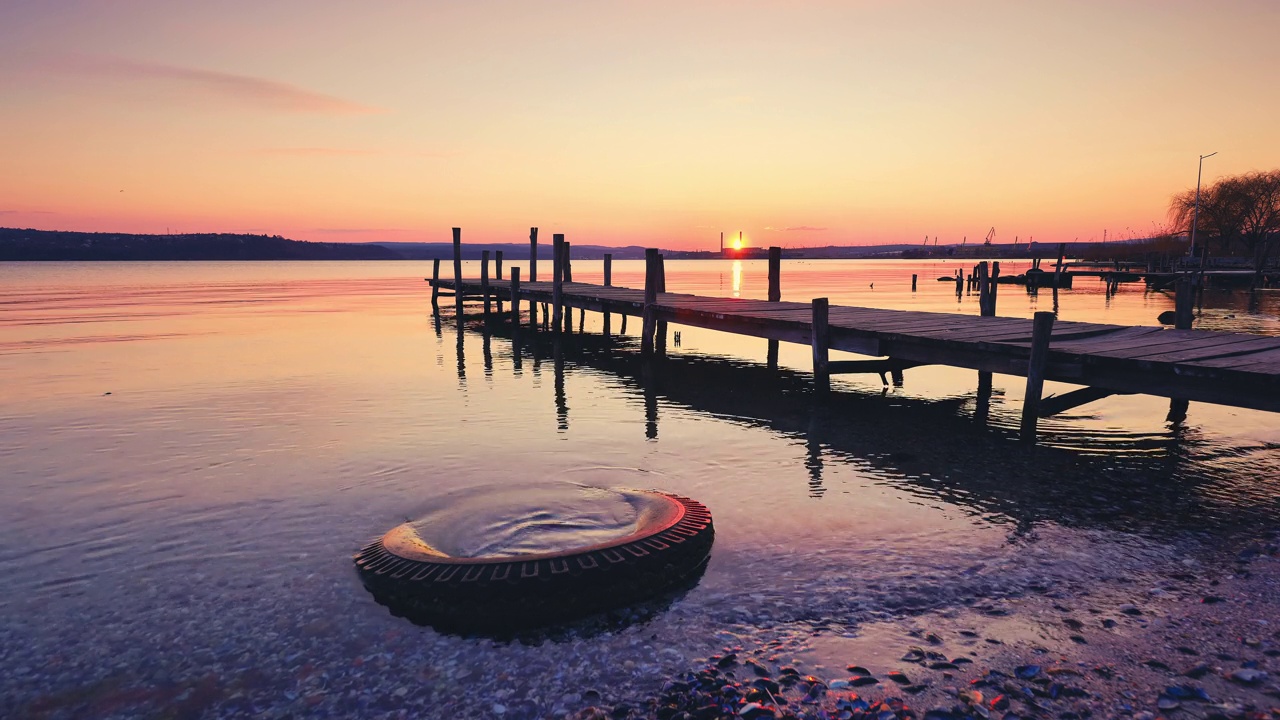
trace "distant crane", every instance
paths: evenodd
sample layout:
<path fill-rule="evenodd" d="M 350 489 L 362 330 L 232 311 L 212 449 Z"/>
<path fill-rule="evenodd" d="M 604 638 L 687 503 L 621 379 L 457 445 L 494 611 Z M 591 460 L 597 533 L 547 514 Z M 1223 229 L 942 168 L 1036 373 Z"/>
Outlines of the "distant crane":
<path fill-rule="evenodd" d="M 992 226 L 985 238 L 984 246 L 991 246 L 992 242 L 995 235 L 995 230 L 994 226 Z"/>

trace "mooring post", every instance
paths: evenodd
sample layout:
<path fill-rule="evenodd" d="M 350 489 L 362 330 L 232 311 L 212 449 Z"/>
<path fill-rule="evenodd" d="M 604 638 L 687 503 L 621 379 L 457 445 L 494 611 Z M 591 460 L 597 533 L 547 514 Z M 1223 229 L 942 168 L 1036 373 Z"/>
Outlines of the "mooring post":
<path fill-rule="evenodd" d="M 495 253 L 495 280 L 503 280 L 503 251 L 498 249 Z"/>
<path fill-rule="evenodd" d="M 1195 296 L 1192 279 L 1189 275 L 1184 273 L 1176 280 L 1175 303 L 1175 319 L 1174 328 L 1184 330 L 1191 329 L 1193 322 Z"/>
<path fill-rule="evenodd" d="M 912 282 L 911 286 L 912 292 L 916 292 L 917 288 L 918 274 L 912 274 Z"/>
<path fill-rule="evenodd" d="M 553 276 L 552 309 L 551 307 L 552 317 L 551 324 L 553 330 L 559 332 L 563 324 L 562 292 L 563 276 L 563 254 L 564 234 L 553 234 Z"/>
<path fill-rule="evenodd" d="M 461 245 L 461 228 L 452 228 L 453 244 L 453 261 L 455 281 L 455 301 L 456 315 L 459 323 L 462 323 L 463 313 L 463 296 L 462 287 L 463 283 L 462 274 Z"/>
<path fill-rule="evenodd" d="M 830 388 L 829 366 L 829 344 L 828 323 L 829 307 L 828 298 L 815 298 L 812 302 L 812 316 L 811 341 L 815 390 L 821 394 L 825 394 Z"/>
<path fill-rule="evenodd" d="M 1058 243 L 1058 256 L 1055 268 L 1053 292 L 1055 310 L 1058 303 L 1058 292 L 1061 281 L 1065 251 L 1065 243 Z"/>
<path fill-rule="evenodd" d="M 654 347 L 653 342 L 656 316 L 658 251 L 654 248 L 648 248 L 645 252 L 646 271 L 645 275 L 644 300 L 642 314 L 642 326 L 641 347 L 643 355 L 652 355 Z"/>
<path fill-rule="evenodd" d="M 538 242 L 538 227 L 531 227 L 530 232 L 530 247 L 529 270 L 527 282 L 532 283 L 536 282 L 537 278 Z M 529 301 L 530 325 L 536 330 L 538 322 L 538 311 L 537 302 L 531 297 Z"/>
<path fill-rule="evenodd" d="M 989 282 L 988 299 L 988 316 L 995 316 L 997 307 L 998 290 L 999 286 L 998 280 L 1000 273 L 1000 264 L 997 260 L 992 263 L 992 269 Z"/>
<path fill-rule="evenodd" d="M 955 283 L 956 295 L 958 299 L 962 297 L 964 290 L 964 286 L 965 278 L 963 269 L 956 270 Z"/>
<path fill-rule="evenodd" d="M 562 263 L 563 283 L 572 283 L 571 262 L 571 244 L 567 241 L 562 243 L 561 247 L 562 257 Z M 565 306 L 565 332 L 572 332 L 573 317 L 572 307 Z"/>
<path fill-rule="evenodd" d="M 657 355 L 664 356 L 666 352 L 667 343 L 668 325 L 667 321 L 655 321 L 655 350 Z M 666 292 L 665 273 L 665 264 L 664 255 L 660 253 L 657 255 L 656 276 L 656 292 L 660 294 Z"/>
<path fill-rule="evenodd" d="M 518 266 L 511 267 L 511 281 L 510 285 L 511 297 L 511 308 L 513 329 L 513 333 L 518 331 L 520 324 L 519 294 L 520 290 L 520 278 L 521 272 Z"/>
<path fill-rule="evenodd" d="M 767 298 L 769 302 L 779 302 L 781 298 L 780 285 L 780 269 L 781 247 L 769 247 L 768 252 L 768 283 Z M 779 344 L 777 339 L 769 339 L 767 343 L 767 352 L 766 356 L 767 368 L 771 370 L 777 370 Z"/>
<path fill-rule="evenodd" d="M 1041 311 L 1034 314 L 1030 357 L 1028 361 L 1027 381 L 1021 420 L 1020 436 L 1023 441 L 1034 442 L 1048 356 L 1051 335 L 1055 317 L 1054 313 Z"/>
<path fill-rule="evenodd" d="M 483 314 L 486 321 L 489 319 L 490 311 L 489 283 L 488 270 L 490 250 L 483 250 L 482 255 L 481 278 L 481 286 L 483 297 Z"/>
<path fill-rule="evenodd" d="M 612 287 L 612 253 L 604 253 L 603 278 L 603 285 L 606 287 Z"/>
<path fill-rule="evenodd" d="M 431 303 L 434 316 L 439 314 L 439 307 L 438 303 L 439 291 L 440 259 L 434 257 L 433 262 L 432 287 Z"/>
<path fill-rule="evenodd" d="M 780 288 L 780 271 L 781 247 L 769 247 L 768 252 L 768 301 L 773 302 L 779 302 L 781 297 Z"/>

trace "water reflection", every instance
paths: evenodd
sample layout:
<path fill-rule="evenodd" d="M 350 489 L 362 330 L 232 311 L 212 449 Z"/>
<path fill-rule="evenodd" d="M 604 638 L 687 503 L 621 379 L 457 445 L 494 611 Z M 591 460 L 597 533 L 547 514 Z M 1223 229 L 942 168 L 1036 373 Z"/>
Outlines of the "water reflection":
<path fill-rule="evenodd" d="M 1135 532 L 1163 537 L 1187 531 L 1240 532 L 1266 524 L 1280 507 L 1280 458 L 1266 448 L 1209 448 L 1196 430 L 1176 421 L 1162 432 L 1144 433 L 1116 429 L 1082 430 L 1065 421 L 1042 426 L 1043 445 L 1030 451 L 1016 444 L 1018 417 L 1012 410 L 991 406 L 989 384 L 974 403 L 967 397 L 921 400 L 867 393 L 836 392 L 822 402 L 811 392 L 811 378 L 805 373 L 689 352 L 645 363 L 632 340 L 585 334 L 561 340 L 556 375 L 586 372 L 616 381 L 643 400 L 646 439 L 657 440 L 659 408 L 664 402 L 726 420 L 765 428 L 803 443 L 811 495 L 818 499 L 830 490 L 823 477 L 831 463 L 852 463 L 907 493 L 954 504 L 978 516 L 1024 528 L 1043 522 Z M 556 408 L 567 411 L 568 401 L 557 381 Z"/>
<path fill-rule="evenodd" d="M 741 297 L 742 275 L 742 260 L 734 260 L 731 268 L 732 286 L 732 296 L 736 298 Z"/>

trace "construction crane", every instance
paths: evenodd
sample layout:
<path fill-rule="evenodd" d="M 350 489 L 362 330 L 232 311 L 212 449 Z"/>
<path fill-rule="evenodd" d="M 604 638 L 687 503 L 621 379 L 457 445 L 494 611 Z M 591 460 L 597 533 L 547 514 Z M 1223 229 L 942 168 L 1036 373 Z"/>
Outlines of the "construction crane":
<path fill-rule="evenodd" d="M 992 226 L 985 238 L 984 246 L 990 246 L 995 235 L 995 230 L 994 226 Z"/>

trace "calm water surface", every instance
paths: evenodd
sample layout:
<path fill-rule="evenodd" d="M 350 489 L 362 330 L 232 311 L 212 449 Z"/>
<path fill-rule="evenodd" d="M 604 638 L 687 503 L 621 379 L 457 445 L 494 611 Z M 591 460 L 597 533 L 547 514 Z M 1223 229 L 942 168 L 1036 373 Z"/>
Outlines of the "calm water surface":
<path fill-rule="evenodd" d="M 0 716 L 71 717 L 312 715 L 542 718 L 577 709 L 600 693 L 607 702 L 642 696 L 727 643 L 771 643 L 801 655 L 814 633 L 855 634 L 862 623 L 963 606 L 988 607 L 1025 592 L 1103 591 L 1168 564 L 1212 555 L 1225 538 L 1272 522 L 1280 492 L 1280 422 L 1268 414 L 1193 403 L 1185 422 L 1167 422 L 1168 401 L 1144 396 L 1113 397 L 1042 422 L 1044 444 L 1030 452 L 1014 441 L 1023 380 L 997 375 L 990 416 L 975 419 L 976 372 L 945 368 L 908 369 L 903 387 L 884 388 L 876 376 L 841 376 L 831 402 L 818 406 L 807 390 L 808 348 L 782 345 L 780 373 L 764 371 L 765 341 L 683 327 L 659 378 L 646 384 L 636 354 L 637 318 L 614 343 L 599 337 L 600 318 L 588 316 L 585 333 L 554 344 L 546 334 L 516 358 L 502 329 L 487 338 L 472 321 L 460 337 L 448 313 L 441 324 L 429 315 L 428 263 L 0 263 L 0 581 Z M 364 593 L 349 558 L 367 539 L 425 512 L 441 494 L 490 484 L 520 486 L 560 480 L 668 490 L 700 499 L 715 515 L 718 541 L 700 585 L 643 623 L 533 645 L 444 636 L 393 617 Z M 935 280 L 965 264 L 919 261 L 786 261 L 783 267 L 783 299 L 977 314 L 976 299 Z M 1084 279 L 1060 296 L 1060 319 L 1151 325 L 1173 298 L 1133 284 L 1107 299 L 1101 283 Z M 764 297 L 764 262 L 668 262 L 668 287 L 674 291 Z M 1280 294 L 1210 293 L 1198 326 L 1280 335 Z M 997 314 L 1024 317 L 1053 306 L 1052 296 L 1003 285 Z M 641 286 L 642 263 L 615 262 L 614 284 Z M 574 261 L 577 280 L 599 280 L 599 262 Z"/>

